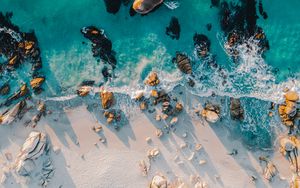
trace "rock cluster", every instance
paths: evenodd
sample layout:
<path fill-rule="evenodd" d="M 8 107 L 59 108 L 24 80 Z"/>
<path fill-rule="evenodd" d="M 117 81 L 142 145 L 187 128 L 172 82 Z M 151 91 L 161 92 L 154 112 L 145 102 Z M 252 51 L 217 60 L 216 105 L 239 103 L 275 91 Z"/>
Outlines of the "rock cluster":
<path fill-rule="evenodd" d="M 190 58 L 185 54 L 180 52 L 176 52 L 176 56 L 177 57 L 173 58 L 173 63 L 175 63 L 180 71 L 184 73 L 185 74 L 191 74 L 192 72 L 192 66 Z"/>
<path fill-rule="evenodd" d="M 205 106 L 206 107 L 202 110 L 201 115 L 208 121 L 212 123 L 213 123 L 217 122 L 220 118 L 220 107 L 218 105 L 214 105 L 210 103 L 206 103 Z"/>
<path fill-rule="evenodd" d="M 118 110 L 106 110 L 104 113 L 104 115 L 106 119 L 108 124 L 110 124 L 114 122 L 118 122 L 121 121 L 121 112 Z"/>
<path fill-rule="evenodd" d="M 101 91 L 100 94 L 101 102 L 103 109 L 107 109 L 111 107 L 114 103 L 114 94 L 111 92 L 107 91 L 103 90 L 105 91 Z"/>
<path fill-rule="evenodd" d="M 282 122 L 283 122 L 283 124 L 289 127 L 293 127 L 295 122 L 294 123 L 295 119 L 300 117 L 300 114 L 297 109 L 297 101 L 299 100 L 299 96 L 296 92 L 292 91 L 288 91 L 285 95 L 285 103 L 279 105 L 278 111 Z"/>
<path fill-rule="evenodd" d="M 34 32 L 24 32 L 20 31 L 19 27 L 15 25 L 11 22 L 12 13 L 8 13 L 4 15 L 4 14 L 0 13 L 0 56 L 4 56 L 8 59 L 7 63 L 1 67 L 1 72 L 5 70 L 14 70 L 24 63 L 29 62 L 32 64 L 31 73 L 32 79 L 39 77 L 43 77 L 40 71 L 42 67 L 42 62 L 41 57 L 40 50 L 38 46 L 38 42 Z M 7 94 L 9 91 L 6 86 L 5 92 L 3 92 Z M 40 88 L 43 82 L 40 82 L 39 87 Z"/>
<path fill-rule="evenodd" d="M 230 98 L 230 114 L 232 119 L 237 120 L 243 120 L 244 118 L 244 110 L 242 106 L 241 105 L 240 99 L 232 98 Z"/>
<path fill-rule="evenodd" d="M 42 88 L 41 87 L 45 80 L 45 77 L 38 76 L 38 77 L 33 78 L 30 82 L 30 84 L 33 90 L 37 93 L 41 92 L 42 90 Z"/>
<path fill-rule="evenodd" d="M 178 40 L 180 36 L 180 25 L 178 19 L 179 18 L 174 17 L 172 17 L 168 27 L 166 27 L 166 34 L 169 36 L 173 39 L 177 39 Z"/>

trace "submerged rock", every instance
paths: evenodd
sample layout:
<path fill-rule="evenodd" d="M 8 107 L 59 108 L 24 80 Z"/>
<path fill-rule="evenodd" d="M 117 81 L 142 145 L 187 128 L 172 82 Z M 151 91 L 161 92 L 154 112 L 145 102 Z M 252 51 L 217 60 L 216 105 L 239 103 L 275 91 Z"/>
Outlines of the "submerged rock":
<path fill-rule="evenodd" d="M 100 92 L 100 95 L 102 106 L 105 110 L 106 109 L 110 108 L 114 103 L 114 96 L 112 92 L 107 91 L 103 90 L 105 91 Z"/>
<path fill-rule="evenodd" d="M 135 0 L 132 7 L 134 11 L 135 10 L 138 13 L 142 14 L 146 14 L 150 12 L 152 10 L 157 6 L 163 2 L 163 0 Z"/>
<path fill-rule="evenodd" d="M 22 113 L 24 109 L 26 106 L 26 102 L 27 101 L 23 100 L 21 101 L 15 105 L 12 109 L 7 110 L 3 113 L 0 116 L 0 124 L 8 124 L 12 123 L 15 119 L 22 116 Z"/>
<path fill-rule="evenodd" d="M 7 95 L 10 91 L 10 87 L 8 83 L 3 84 L 0 88 L 0 95 Z"/>
<path fill-rule="evenodd" d="M 116 14 L 119 10 L 121 6 L 122 2 L 121 0 L 104 0 L 106 8 L 106 11 L 109 13 Z"/>
<path fill-rule="evenodd" d="M 180 71 L 186 74 L 191 74 L 192 72 L 192 68 L 191 61 L 189 57 L 183 53 L 179 52 L 176 52 L 176 58 L 173 59 L 173 63 L 177 63 L 176 64 Z"/>
<path fill-rule="evenodd" d="M 172 39 L 176 39 L 178 40 L 180 36 L 180 25 L 178 19 L 179 18 L 173 17 L 172 17 L 169 25 L 166 29 L 166 34 L 172 38 Z"/>
<path fill-rule="evenodd" d="M 159 84 L 160 82 L 160 81 L 156 72 L 151 72 L 148 77 L 146 81 L 145 80 L 145 84 L 149 85 L 150 86 L 155 86 Z"/>
<path fill-rule="evenodd" d="M 230 98 L 230 114 L 232 119 L 237 120 L 243 120 L 244 118 L 244 110 L 241 105 L 240 99 Z"/>

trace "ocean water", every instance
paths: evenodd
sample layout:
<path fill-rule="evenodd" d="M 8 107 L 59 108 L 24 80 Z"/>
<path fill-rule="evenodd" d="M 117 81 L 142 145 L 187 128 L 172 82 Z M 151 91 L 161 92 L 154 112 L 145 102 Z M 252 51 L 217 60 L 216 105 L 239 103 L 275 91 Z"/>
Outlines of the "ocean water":
<path fill-rule="evenodd" d="M 256 53 L 255 45 L 250 40 L 248 44 L 254 46 L 251 51 L 245 49 L 246 44 L 238 47 L 241 54 L 241 61 L 237 64 L 230 59 L 223 48 L 225 37 L 220 29 L 218 17 L 218 8 L 210 8 L 211 0 L 179 0 L 181 6 L 173 11 L 163 5 L 155 11 L 145 16 L 136 15 L 133 17 L 129 17 L 129 6 L 122 6 L 119 12 L 114 15 L 106 12 L 104 2 L 100 0 L 63 0 L 57 1 L 41 0 L 37 1 L 33 0 L 0 0 L 0 12 L 13 12 L 12 22 L 19 26 L 22 31 L 34 30 L 37 36 L 42 53 L 43 69 L 47 78 L 45 91 L 36 98 L 69 96 L 75 93 L 76 86 L 82 81 L 87 79 L 94 80 L 98 83 L 103 82 L 101 71 L 104 63 L 96 61 L 91 52 L 90 43 L 80 34 L 80 29 L 85 26 L 93 25 L 104 29 L 106 34 L 112 41 L 118 63 L 115 72 L 117 78 L 106 84 L 113 90 L 130 94 L 143 86 L 143 80 L 151 70 L 156 70 L 163 78 L 163 86 L 171 88 L 178 84 L 185 84 L 187 78 L 179 72 L 171 60 L 175 55 L 175 51 L 183 51 L 191 57 L 197 66 L 196 74 L 196 85 L 192 92 L 201 96 L 210 95 L 212 91 L 218 95 L 242 97 L 242 101 L 246 108 L 247 117 L 241 128 L 242 132 L 254 134 L 260 132 L 262 136 L 269 133 L 271 121 L 261 122 L 262 113 L 267 112 L 268 101 L 281 101 L 284 87 L 289 87 L 299 91 L 300 87 L 299 77 L 300 67 L 300 56 L 298 55 L 300 47 L 300 29 L 299 14 L 300 1 L 294 0 L 283 2 L 279 0 L 263 1 L 264 8 L 268 15 L 268 19 L 258 18 L 258 25 L 262 27 L 270 43 L 270 50 L 262 57 Z M 211 41 L 211 54 L 216 55 L 216 61 L 223 68 L 221 73 L 205 65 L 205 60 L 200 60 L 195 56 L 193 44 L 193 36 L 196 32 L 206 34 Z M 176 16 L 179 20 L 181 27 L 180 40 L 173 40 L 165 34 L 165 29 L 168 25 L 172 16 Z M 20 82 L 25 79 L 29 68 L 24 68 L 14 75 L 17 79 L 13 82 Z M 210 32 L 206 28 L 207 23 L 213 24 Z M 223 75 L 227 76 L 225 85 Z"/>

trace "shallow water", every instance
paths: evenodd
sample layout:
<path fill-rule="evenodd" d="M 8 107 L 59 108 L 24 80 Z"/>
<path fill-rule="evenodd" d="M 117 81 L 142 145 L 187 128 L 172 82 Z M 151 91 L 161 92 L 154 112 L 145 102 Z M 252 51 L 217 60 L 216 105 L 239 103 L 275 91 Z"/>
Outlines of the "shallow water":
<path fill-rule="evenodd" d="M 184 79 L 171 61 L 176 51 L 183 51 L 193 58 L 198 67 L 196 72 L 197 82 L 196 87 L 191 91 L 196 94 L 204 96 L 213 91 L 219 95 L 245 97 L 246 101 L 255 98 L 259 100 L 276 101 L 280 100 L 282 95 L 282 89 L 286 86 L 299 90 L 300 86 L 299 78 L 300 66 L 298 52 L 300 48 L 300 24 L 298 20 L 300 15 L 298 9 L 300 1 L 296 0 L 290 0 L 284 3 L 279 0 L 263 1 L 264 8 L 268 15 L 268 19 L 258 18 L 258 25 L 263 28 L 270 43 L 270 49 L 265 55 L 265 59 L 259 56 L 254 52 L 245 52 L 241 45 L 242 61 L 236 65 L 226 54 L 223 48 L 224 38 L 219 25 L 217 8 L 210 8 L 210 1 L 188 0 L 181 0 L 179 9 L 171 10 L 163 6 L 146 16 L 137 15 L 133 17 L 129 17 L 129 7 L 122 6 L 120 11 L 114 15 L 106 13 L 103 0 L 75 0 L 71 1 L 65 0 L 56 1 L 42 0 L 38 1 L 30 0 L 25 1 L 17 0 L 1 0 L 0 11 L 5 12 L 9 11 L 13 12 L 12 21 L 24 31 L 34 30 L 38 38 L 44 65 L 43 69 L 47 77 L 45 92 L 38 97 L 58 97 L 73 94 L 77 85 L 83 80 L 89 79 L 96 80 L 99 84 L 103 81 L 101 70 L 104 64 L 96 61 L 92 55 L 89 42 L 81 35 L 80 30 L 83 26 L 93 25 L 104 29 L 106 34 L 113 41 L 113 48 L 116 52 L 118 64 L 116 70 L 116 78 L 108 85 L 115 90 L 131 94 L 135 89 L 140 88 L 146 75 L 152 70 L 158 71 L 164 78 L 163 85 L 172 87 L 179 83 L 185 83 Z M 206 67 L 204 62 L 195 57 L 193 46 L 193 36 L 195 32 L 206 34 L 212 42 L 211 53 L 216 55 L 217 63 L 224 68 L 224 72 L 228 77 L 226 85 L 222 84 L 224 80 L 218 71 Z M 179 40 L 173 40 L 165 34 L 165 28 L 169 23 L 172 16 L 176 16 L 179 20 L 181 27 L 181 35 Z M 261 116 L 253 110 L 266 102 L 254 102 L 252 108 L 247 106 L 249 118 L 242 127 L 250 127 L 251 122 L 256 122 Z M 21 78 L 14 82 L 28 81 L 25 76 L 29 68 L 20 70 L 14 76 Z M 208 31 L 205 27 L 207 23 L 212 23 L 212 30 Z M 267 125 L 271 122 L 263 122 L 263 125 Z M 278 68 L 278 73 L 273 71 Z"/>

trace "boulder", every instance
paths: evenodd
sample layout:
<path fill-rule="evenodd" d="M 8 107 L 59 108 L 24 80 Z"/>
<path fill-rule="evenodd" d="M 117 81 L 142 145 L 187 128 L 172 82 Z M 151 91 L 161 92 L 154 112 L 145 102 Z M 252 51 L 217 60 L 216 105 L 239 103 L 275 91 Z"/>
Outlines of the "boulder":
<path fill-rule="evenodd" d="M 207 36 L 203 34 L 198 34 L 196 33 L 193 38 L 194 42 L 194 46 L 197 52 L 197 54 L 199 57 L 203 57 L 207 56 L 208 52 L 210 51 L 210 47 L 211 43 Z"/>
<path fill-rule="evenodd" d="M 232 119 L 236 120 L 240 120 L 244 119 L 244 110 L 241 105 L 240 99 L 230 98 L 230 114 Z"/>
<path fill-rule="evenodd" d="M 0 115 L 0 122 L 1 126 L 3 124 L 11 124 L 15 119 L 21 115 L 23 111 L 26 106 L 26 102 L 27 101 L 23 100 L 18 103 L 11 109 L 6 110 L 5 112 Z"/>
<path fill-rule="evenodd" d="M 122 1 L 120 0 L 104 0 L 105 5 L 106 7 L 106 11 L 109 13 L 116 14 L 119 10 L 121 6 Z"/>
<path fill-rule="evenodd" d="M 134 11 L 135 10 L 138 13 L 142 14 L 146 14 L 148 13 L 164 1 L 162 0 L 135 0 L 132 7 Z"/>
<path fill-rule="evenodd" d="M 299 96 L 297 92 L 293 91 L 288 91 L 285 95 L 286 100 L 288 101 L 297 102 L 299 100 Z"/>
<path fill-rule="evenodd" d="M 208 103 L 209 104 L 206 104 L 204 109 L 202 110 L 201 115 L 208 121 L 212 123 L 213 123 L 217 122 L 220 118 L 220 110 L 219 106 Z"/>
<path fill-rule="evenodd" d="M 12 95 L 5 101 L 4 105 L 9 106 L 12 102 L 13 101 L 18 99 L 28 94 L 29 91 L 27 85 L 25 84 L 24 83 L 18 91 L 17 91 Z"/>
<path fill-rule="evenodd" d="M 168 186 L 167 180 L 165 176 L 161 175 L 155 175 L 152 180 L 150 184 L 150 188 L 167 188 Z"/>
<path fill-rule="evenodd" d="M 108 109 L 109 108 L 113 105 L 114 101 L 114 96 L 112 92 L 107 91 L 104 91 L 100 92 L 100 94 L 102 106 L 104 109 Z"/>
<path fill-rule="evenodd" d="M 92 89 L 91 86 L 82 86 L 77 90 L 77 94 L 82 97 L 87 96 L 91 90 Z"/>
<path fill-rule="evenodd" d="M 30 81 L 30 84 L 32 88 L 32 89 L 36 90 L 34 89 L 39 89 L 44 82 L 45 81 L 45 77 L 37 77 L 35 78 Z"/>
<path fill-rule="evenodd" d="M 148 85 L 151 86 L 155 86 L 159 84 L 160 82 L 160 81 L 156 72 L 151 72 L 148 77 L 146 81 L 144 82 Z"/>
<path fill-rule="evenodd" d="M 29 175 L 35 166 L 34 164 L 34 160 L 36 160 L 48 150 L 47 144 L 47 138 L 45 134 L 40 132 L 34 131 L 29 134 L 29 135 L 22 147 L 16 161 L 16 171 L 19 175 L 24 176 Z"/>
<path fill-rule="evenodd" d="M 188 56 L 183 53 L 179 52 L 176 52 L 176 58 L 173 59 L 173 63 L 177 63 L 176 64 L 180 71 L 186 74 L 191 74 L 192 72 L 192 68 L 191 61 Z"/>

